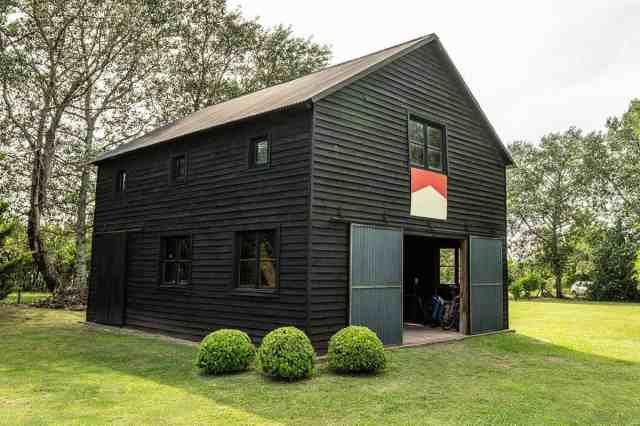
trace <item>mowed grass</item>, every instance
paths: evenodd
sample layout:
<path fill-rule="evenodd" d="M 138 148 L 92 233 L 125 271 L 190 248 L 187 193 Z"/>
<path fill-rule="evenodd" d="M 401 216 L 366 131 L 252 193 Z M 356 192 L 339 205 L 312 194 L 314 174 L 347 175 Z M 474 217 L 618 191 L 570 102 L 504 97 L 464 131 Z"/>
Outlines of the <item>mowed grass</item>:
<path fill-rule="evenodd" d="M 51 293 L 41 292 L 22 292 L 20 295 L 20 304 L 30 304 L 34 302 L 51 296 Z M 4 300 L 0 300 L 0 304 L 16 304 L 18 301 L 18 293 L 14 292 L 9 294 Z"/>
<path fill-rule="evenodd" d="M 640 305 L 534 302 L 512 302 L 512 325 L 519 333 L 473 338 L 458 342 L 418 348 L 389 351 L 389 368 L 377 376 L 337 376 L 321 365 L 317 377 L 294 384 L 275 382 L 252 372 L 213 378 L 201 376 L 192 366 L 196 348 L 152 338 L 125 335 L 86 327 L 81 313 L 0 306 L 0 424 L 226 424 L 482 424 L 640 424 Z"/>

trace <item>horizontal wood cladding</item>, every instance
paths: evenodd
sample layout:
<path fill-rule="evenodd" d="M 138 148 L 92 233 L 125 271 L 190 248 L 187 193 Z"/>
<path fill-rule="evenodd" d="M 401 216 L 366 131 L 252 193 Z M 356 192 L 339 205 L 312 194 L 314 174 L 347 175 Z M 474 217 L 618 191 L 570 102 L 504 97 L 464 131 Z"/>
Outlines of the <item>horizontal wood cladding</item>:
<path fill-rule="evenodd" d="M 328 338 L 348 322 L 349 242 L 349 221 L 401 227 L 407 230 L 435 235 L 457 235 L 461 237 L 470 234 L 500 237 L 505 236 L 505 160 L 487 125 L 437 45 L 429 44 L 408 54 L 320 100 L 314 106 L 311 218 L 311 241 L 310 334 L 317 346 L 325 346 Z M 445 124 L 448 136 L 448 219 L 444 221 L 429 220 L 410 216 L 410 177 L 408 163 L 407 118 L 410 113 Z M 345 222 L 334 221 L 337 217 Z"/>
<path fill-rule="evenodd" d="M 305 329 L 307 314 L 308 243 L 311 118 L 311 110 L 300 109 L 270 115 L 240 124 L 191 136 L 181 140 L 150 147 L 101 164 L 98 171 L 95 222 L 96 233 L 132 229 L 128 241 L 126 325 L 196 339 L 217 328 L 239 328 L 245 330 L 257 341 L 273 328 L 289 324 Z M 275 294 L 236 290 L 234 283 L 234 234 L 238 230 L 278 228 L 280 237 L 279 264 L 279 287 Z M 160 240 L 165 235 L 191 235 L 193 251 L 191 284 L 181 289 L 159 287 Z M 271 140 L 271 167 L 263 170 L 249 169 L 249 144 L 251 139 L 265 135 Z M 171 156 L 186 154 L 187 176 L 185 183 L 171 183 L 169 173 Z M 114 178 L 119 170 L 127 171 L 127 191 L 116 195 Z"/>

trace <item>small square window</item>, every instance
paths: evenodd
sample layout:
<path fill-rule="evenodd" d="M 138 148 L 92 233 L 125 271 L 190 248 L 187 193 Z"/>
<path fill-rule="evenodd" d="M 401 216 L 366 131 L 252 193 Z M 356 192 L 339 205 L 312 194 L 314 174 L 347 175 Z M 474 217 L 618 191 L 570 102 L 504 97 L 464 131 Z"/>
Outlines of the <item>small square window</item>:
<path fill-rule="evenodd" d="M 122 193 L 126 192 L 127 188 L 127 172 L 123 170 L 122 170 L 117 173 L 116 187 L 116 192 L 121 193 Z"/>
<path fill-rule="evenodd" d="M 252 141 L 251 164 L 251 168 L 262 168 L 269 167 L 270 163 L 270 159 L 271 149 L 270 142 L 267 138 L 263 138 Z"/>
<path fill-rule="evenodd" d="M 187 171 L 186 166 L 186 155 L 181 155 L 172 158 L 171 165 L 172 181 L 177 183 L 186 182 L 186 175 Z"/>

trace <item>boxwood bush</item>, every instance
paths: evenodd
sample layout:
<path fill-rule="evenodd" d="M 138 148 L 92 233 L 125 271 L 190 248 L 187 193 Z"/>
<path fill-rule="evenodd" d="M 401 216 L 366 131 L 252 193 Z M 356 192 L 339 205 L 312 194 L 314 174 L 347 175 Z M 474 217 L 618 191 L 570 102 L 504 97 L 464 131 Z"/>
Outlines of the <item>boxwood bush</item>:
<path fill-rule="evenodd" d="M 347 373 L 373 373 L 386 367 L 386 359 L 383 344 L 375 333 L 367 327 L 359 326 L 349 326 L 339 331 L 331 337 L 328 350 L 328 363 L 330 368 L 338 372 Z"/>
<path fill-rule="evenodd" d="M 315 370 L 315 353 L 310 341 L 304 332 L 294 327 L 282 327 L 272 331 L 265 336 L 259 348 L 257 356 L 257 366 L 258 370 L 267 375 L 276 378 L 291 381 L 302 379 L 311 376 Z"/>
<path fill-rule="evenodd" d="M 222 329 L 214 332 L 205 337 L 200 343 L 196 360 L 196 366 L 201 369 L 204 373 L 218 375 L 235 372 L 243 371 L 249 368 L 255 358 L 256 352 L 255 348 L 247 334 L 239 330 L 227 329 Z"/>

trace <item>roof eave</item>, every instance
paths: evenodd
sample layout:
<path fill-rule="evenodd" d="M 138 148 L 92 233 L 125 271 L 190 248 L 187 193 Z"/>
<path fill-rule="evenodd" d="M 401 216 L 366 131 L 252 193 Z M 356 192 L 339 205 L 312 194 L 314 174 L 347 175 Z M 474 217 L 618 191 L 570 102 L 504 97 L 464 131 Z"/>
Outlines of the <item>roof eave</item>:
<path fill-rule="evenodd" d="M 97 166 L 104 162 L 116 159 L 129 154 L 167 143 L 174 142 L 183 138 L 191 137 L 209 131 L 216 129 L 234 125 L 261 117 L 265 115 L 302 108 L 306 105 L 311 103 L 310 99 L 306 99 L 306 100 L 280 108 L 263 112 L 220 124 L 207 127 L 187 134 L 181 135 L 146 146 L 116 153 L 108 152 L 103 154 L 110 154 L 112 155 L 99 156 L 95 159 L 86 163 L 88 165 L 93 165 Z"/>

